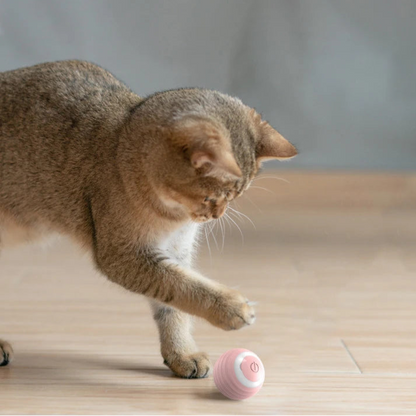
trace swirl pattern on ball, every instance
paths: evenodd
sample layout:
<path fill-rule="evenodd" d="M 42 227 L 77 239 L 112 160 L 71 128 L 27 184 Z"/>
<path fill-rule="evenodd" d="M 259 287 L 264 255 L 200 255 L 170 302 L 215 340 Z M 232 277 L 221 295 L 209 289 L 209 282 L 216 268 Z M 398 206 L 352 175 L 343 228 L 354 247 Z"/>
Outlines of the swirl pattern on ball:
<path fill-rule="evenodd" d="M 232 349 L 223 354 L 217 361 L 214 367 L 214 381 L 219 391 L 227 397 L 234 400 L 243 400 L 253 396 L 260 390 L 264 382 L 265 376 L 264 367 L 259 357 L 252 352 L 246 349 Z"/>

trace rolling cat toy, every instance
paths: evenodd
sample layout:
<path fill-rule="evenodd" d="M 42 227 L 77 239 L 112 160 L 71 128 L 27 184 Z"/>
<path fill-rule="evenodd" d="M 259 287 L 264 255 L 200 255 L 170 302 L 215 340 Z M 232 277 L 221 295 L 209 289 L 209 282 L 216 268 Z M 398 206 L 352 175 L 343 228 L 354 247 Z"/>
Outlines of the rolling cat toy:
<path fill-rule="evenodd" d="M 261 388 L 264 382 L 265 376 L 265 372 L 264 367 L 259 357 L 251 351 L 244 349 L 232 349 L 223 354 L 214 365 L 214 382 L 220 392 L 227 397 L 233 400 L 242 400 L 247 399 L 255 395 Z"/>

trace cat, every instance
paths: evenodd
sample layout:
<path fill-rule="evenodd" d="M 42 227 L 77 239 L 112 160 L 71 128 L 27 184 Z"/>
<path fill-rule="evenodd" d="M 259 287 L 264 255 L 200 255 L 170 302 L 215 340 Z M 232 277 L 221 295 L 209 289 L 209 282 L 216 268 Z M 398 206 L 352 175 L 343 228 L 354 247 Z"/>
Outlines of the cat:
<path fill-rule="evenodd" d="M 288 159 L 297 155 L 297 150 L 253 110 L 238 99 L 216 91 L 199 88 L 187 88 L 162 91 L 142 99 L 104 68 L 85 61 L 70 60 L 42 64 L 0 73 L 0 247 L 4 247 L 17 230 L 24 237 L 32 237 L 53 231 L 69 235 L 91 252 L 96 268 L 110 280 L 130 291 L 148 297 L 160 333 L 161 353 L 165 364 L 178 376 L 186 378 L 206 378 L 211 367 L 208 355 L 198 350 L 191 334 L 191 316 L 197 316 L 224 330 L 234 330 L 252 324 L 256 318 L 254 308 L 243 295 L 192 270 L 196 236 L 204 223 L 218 219 L 223 215 L 230 201 L 240 196 L 248 187 L 264 161 L 270 159 Z M 12 361 L 13 351 L 9 343 L 0 340 L 0 366 Z"/>

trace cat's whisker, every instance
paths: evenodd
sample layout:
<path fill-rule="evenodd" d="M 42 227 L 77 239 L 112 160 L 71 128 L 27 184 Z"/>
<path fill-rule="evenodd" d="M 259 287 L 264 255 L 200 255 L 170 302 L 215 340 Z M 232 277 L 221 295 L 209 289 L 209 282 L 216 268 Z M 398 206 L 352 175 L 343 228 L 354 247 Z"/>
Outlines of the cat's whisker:
<path fill-rule="evenodd" d="M 241 217 L 241 212 L 234 208 L 230 206 L 226 207 L 228 208 L 234 212 L 240 217 Z"/>
<path fill-rule="evenodd" d="M 236 215 L 236 213 L 232 211 L 227 212 L 230 214 L 228 215 L 232 215 L 237 221 L 243 221 L 243 218 L 240 216 Z"/>
<path fill-rule="evenodd" d="M 263 187 L 255 186 L 251 185 L 249 189 L 258 189 L 263 190 L 270 193 L 274 195 L 276 195 L 276 193 L 268 189 Z"/>
<path fill-rule="evenodd" d="M 204 229 L 208 232 L 206 232 L 208 239 L 211 233 L 211 224 L 207 223 L 205 224 L 203 224 Z"/>
<path fill-rule="evenodd" d="M 229 212 L 229 215 L 232 216 L 233 219 L 237 222 L 241 222 L 242 220 L 241 218 L 235 215 L 235 213 L 231 212 Z"/>
<path fill-rule="evenodd" d="M 235 221 L 226 213 L 225 214 L 232 223 L 236 226 L 240 233 L 242 238 L 242 242 L 244 245 L 244 237 L 243 233 L 241 229 Z"/>
<path fill-rule="evenodd" d="M 258 305 L 258 302 L 256 301 L 249 301 L 246 303 L 250 306 L 254 306 Z"/>
<path fill-rule="evenodd" d="M 255 230 L 256 228 L 256 227 L 253 221 L 245 214 L 244 214 L 241 212 L 229 206 L 229 207 L 232 211 L 232 212 L 236 213 L 239 217 L 241 220 L 241 217 L 246 218 L 253 226 Z"/>
<path fill-rule="evenodd" d="M 231 232 L 232 228 L 232 227 L 227 215 L 225 214 L 223 217 L 225 221 L 226 219 L 227 224 L 230 229 Z"/>
<path fill-rule="evenodd" d="M 230 229 L 230 233 L 232 230 L 232 224 L 229 220 L 228 217 L 225 217 L 225 218 L 227 221 L 227 223 Z"/>
<path fill-rule="evenodd" d="M 253 179 L 253 183 L 261 179 L 274 179 L 282 181 L 290 184 L 290 181 L 284 178 L 272 175 L 261 175 Z"/>
<path fill-rule="evenodd" d="M 237 200 L 235 199 L 231 202 L 234 203 L 238 210 L 241 210 L 241 208 Z"/>
<path fill-rule="evenodd" d="M 225 250 L 224 249 L 225 241 L 225 231 L 224 226 L 222 222 L 222 218 L 219 218 L 219 223 L 222 234 L 222 244 L 221 251 Z"/>
<path fill-rule="evenodd" d="M 258 210 L 262 215 L 263 213 L 263 212 L 253 201 L 245 192 L 243 195 L 257 210 L 258 208 Z"/>
<path fill-rule="evenodd" d="M 209 230 L 208 234 L 209 236 L 213 233 L 213 229 L 215 225 L 215 223 L 213 222 L 209 222 L 211 223 L 207 223 L 206 225 Z"/>
<path fill-rule="evenodd" d="M 231 214 L 233 218 L 235 221 L 244 221 L 244 219 L 243 219 L 239 216 L 235 215 L 237 214 L 231 211 L 230 213 L 229 211 L 230 216 Z M 231 217 L 230 218 L 231 220 Z"/>
<path fill-rule="evenodd" d="M 226 230 L 226 226 L 225 219 L 221 218 L 223 219 L 221 219 L 223 223 L 224 233 L 224 240 L 225 238 Z"/>
<path fill-rule="evenodd" d="M 211 234 L 214 240 L 217 250 L 219 250 L 219 247 L 216 237 L 214 230 L 216 226 L 216 222 L 213 222 L 213 224 L 211 228 Z"/>
<path fill-rule="evenodd" d="M 210 261 L 212 261 L 212 255 L 210 246 L 209 239 L 207 231 L 207 226 L 202 227 L 204 228 L 205 235 L 207 243 L 208 251 L 209 251 Z"/>
<path fill-rule="evenodd" d="M 240 209 L 241 211 L 241 208 L 239 204 L 238 204 L 236 200 L 234 200 L 231 202 L 235 204 L 233 208 L 230 204 L 229 207 L 230 208 L 234 211 L 239 213 L 240 214 L 241 214 Z"/>

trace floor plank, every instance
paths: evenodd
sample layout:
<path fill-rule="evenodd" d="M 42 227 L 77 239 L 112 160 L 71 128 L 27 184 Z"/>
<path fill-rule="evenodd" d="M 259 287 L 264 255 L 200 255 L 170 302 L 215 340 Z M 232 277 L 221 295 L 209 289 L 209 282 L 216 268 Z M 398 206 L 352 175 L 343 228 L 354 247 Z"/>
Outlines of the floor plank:
<path fill-rule="evenodd" d="M 237 332 L 225 333 L 201 321 L 197 322 L 195 336 L 201 349 L 209 352 L 213 361 L 230 348 L 243 347 L 253 350 L 263 359 L 266 371 L 266 383 L 256 397 L 243 402 L 234 402 L 224 398 L 216 390 L 212 377 L 202 380 L 176 379 L 163 364 L 159 352 L 157 333 L 146 301 L 108 282 L 93 269 L 89 258 L 64 238 L 48 249 L 30 245 L 4 251 L 0 259 L 0 335 L 13 344 L 17 357 L 10 367 L 0 368 L 0 414 L 19 413 L 131 414 L 135 413 L 194 414 L 319 414 L 380 413 L 413 414 L 416 410 L 416 174 L 267 172 L 255 185 L 269 190 L 253 188 L 246 197 L 238 200 L 239 209 L 251 218 L 256 228 L 244 217 L 239 223 L 244 236 L 226 226 L 225 246 L 217 229 L 216 242 L 210 237 L 211 255 L 206 244 L 202 246 L 198 268 L 211 277 L 231 286 L 236 286 L 257 304 L 257 324 Z"/>

